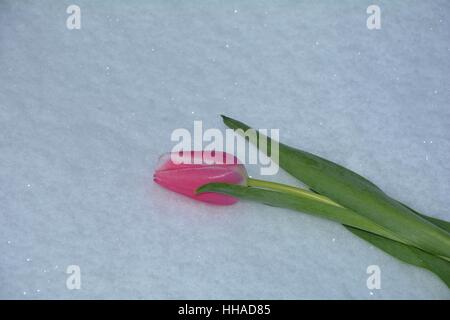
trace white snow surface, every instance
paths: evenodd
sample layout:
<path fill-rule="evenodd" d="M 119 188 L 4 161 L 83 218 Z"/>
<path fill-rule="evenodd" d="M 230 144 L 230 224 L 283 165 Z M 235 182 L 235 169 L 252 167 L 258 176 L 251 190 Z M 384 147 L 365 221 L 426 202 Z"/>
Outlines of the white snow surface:
<path fill-rule="evenodd" d="M 392 196 L 429 215 L 450 220 L 450 1 L 175 1 L 2 1 L 0 10 L 0 299 L 55 299 L 108 298 L 167 299 L 389 299 L 449 299 L 449 289 L 431 272 L 404 264 L 362 241 L 338 224 L 296 212 L 244 201 L 228 207 L 205 205 L 161 188 L 151 180 L 157 157 L 175 146 L 169 136 L 175 128 L 193 129 L 193 120 L 202 120 L 205 128 L 225 129 L 218 114 L 225 114 L 260 128 L 279 128 L 281 141 L 340 163 L 367 177 Z M 81 7 L 81 30 L 66 29 L 67 8 L 71 3 Z M 366 29 L 367 8 L 370 4 L 381 6 L 381 30 Z M 81 289 L 69 290 L 66 286 L 68 265 L 79 265 L 81 272 Z M 379 265 L 381 272 L 381 289 L 369 290 L 366 285 L 368 265 Z M 297 185 L 295 180 L 281 171 L 269 179 Z"/>

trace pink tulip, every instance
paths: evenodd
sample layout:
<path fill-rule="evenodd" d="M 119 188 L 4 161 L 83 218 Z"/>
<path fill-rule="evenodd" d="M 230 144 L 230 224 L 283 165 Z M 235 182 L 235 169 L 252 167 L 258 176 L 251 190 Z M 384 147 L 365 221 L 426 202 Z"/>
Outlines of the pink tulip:
<path fill-rule="evenodd" d="M 161 163 L 155 171 L 154 176 L 154 181 L 160 185 L 170 190 L 187 196 L 196 200 L 202 201 L 218 205 L 230 205 L 236 203 L 238 199 L 228 195 L 208 192 L 196 194 L 196 190 L 204 184 L 216 182 L 234 184 L 245 184 L 247 177 L 245 167 L 239 163 L 238 159 L 232 155 L 223 152 L 213 151 L 189 151 L 183 153 L 183 163 L 179 163 L 178 157 L 182 154 L 174 153 L 169 153 L 162 156 L 160 161 Z"/>

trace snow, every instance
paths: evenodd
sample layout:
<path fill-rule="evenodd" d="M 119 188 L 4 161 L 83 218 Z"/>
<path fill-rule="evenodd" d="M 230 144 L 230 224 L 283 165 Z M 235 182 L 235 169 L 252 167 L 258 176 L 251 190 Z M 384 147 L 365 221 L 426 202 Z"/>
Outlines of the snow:
<path fill-rule="evenodd" d="M 236 299 L 281 299 L 324 298 L 328 299 L 449 298 L 448 288 L 430 272 L 401 263 L 352 235 L 339 225 L 295 212 L 247 202 L 224 208 L 202 204 L 164 190 L 152 182 L 152 171 L 159 155 L 174 147 L 169 137 L 174 128 L 193 128 L 193 120 L 203 120 L 203 127 L 225 129 L 218 115 L 223 113 L 259 128 L 279 128 L 282 141 L 336 161 L 366 176 L 396 198 L 427 214 L 450 220 L 450 108 L 450 57 L 450 6 L 448 2 L 323 1 L 298 3 L 286 1 L 141 2 L 97 2 L 78 0 L 74 3 L 81 8 L 81 30 L 66 29 L 68 1 L 27 2 L 6 0 L 0 2 L 0 253 L 0 298 L 13 299 L 145 298 Z M 381 30 L 366 29 L 367 7 L 372 4 L 381 6 Z M 69 290 L 66 286 L 68 265 L 81 266 L 81 290 Z M 366 268 L 377 264 L 381 270 L 381 290 L 368 290 Z M 268 179 L 294 184 L 298 182 L 282 172 Z M 252 175 L 258 175 L 256 168 L 249 168 Z"/>

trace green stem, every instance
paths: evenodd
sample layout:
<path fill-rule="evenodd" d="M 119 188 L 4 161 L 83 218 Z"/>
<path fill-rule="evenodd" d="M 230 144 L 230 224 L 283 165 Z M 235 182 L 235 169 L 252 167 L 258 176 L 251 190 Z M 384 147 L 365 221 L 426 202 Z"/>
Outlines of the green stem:
<path fill-rule="evenodd" d="M 351 210 L 336 204 L 327 198 L 312 192 L 302 189 L 281 184 L 253 179 L 249 179 L 246 185 L 237 185 L 222 183 L 212 183 L 201 186 L 196 192 L 217 192 L 226 194 L 240 198 L 259 202 L 278 207 L 288 208 L 317 216 L 338 222 L 345 225 L 373 233 L 408 245 L 404 240 L 399 238 L 387 229 L 381 226 Z"/>
<path fill-rule="evenodd" d="M 273 190 L 294 195 L 306 197 L 315 200 L 342 208 L 342 206 L 337 203 L 326 197 L 304 189 L 291 186 L 274 182 L 267 181 L 249 178 L 247 180 L 247 185 L 251 187 L 256 187 Z"/>
<path fill-rule="evenodd" d="M 305 198 L 322 203 L 327 205 L 331 205 L 345 211 L 349 217 L 353 217 L 351 221 L 356 221 L 357 223 L 352 226 L 375 233 L 399 242 L 406 243 L 388 230 L 368 219 L 359 215 L 335 202 L 327 197 L 318 194 L 304 189 L 284 184 L 256 179 L 251 178 L 247 178 L 247 187 L 253 187 L 260 188 L 272 191 L 277 191 L 285 194 L 289 194 L 301 198 Z"/>
<path fill-rule="evenodd" d="M 326 197 L 310 191 L 300 188 L 279 183 L 273 182 L 250 178 L 248 176 L 247 181 L 247 187 L 256 187 L 289 194 L 296 196 L 304 197 L 341 208 L 346 209 L 346 208 Z M 381 226 L 374 223 L 371 220 L 368 229 L 362 228 L 362 230 L 366 230 L 382 236 L 386 237 L 395 241 L 409 245 L 409 244 Z M 450 262 L 450 258 L 443 256 L 440 257 Z M 372 223 L 374 224 L 372 229 Z"/>

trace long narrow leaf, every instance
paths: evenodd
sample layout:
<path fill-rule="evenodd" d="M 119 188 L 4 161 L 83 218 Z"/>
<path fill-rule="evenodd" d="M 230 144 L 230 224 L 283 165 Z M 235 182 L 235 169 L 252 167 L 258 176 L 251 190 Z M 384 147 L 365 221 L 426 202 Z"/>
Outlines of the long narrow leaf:
<path fill-rule="evenodd" d="M 280 167 L 319 193 L 371 220 L 391 231 L 401 238 L 428 252 L 450 258 L 450 233 L 439 226 L 420 216 L 387 195 L 378 187 L 366 179 L 352 171 L 332 162 L 307 152 L 279 143 L 279 163 Z M 225 124 L 232 129 L 244 131 L 251 129 L 248 125 L 228 117 L 222 116 Z M 271 151 L 271 139 L 267 138 L 268 145 L 267 152 L 270 157 Z"/>
<path fill-rule="evenodd" d="M 211 183 L 198 188 L 198 192 L 215 192 L 227 194 L 242 199 L 260 202 L 271 206 L 287 208 L 335 221 L 343 224 L 349 231 L 372 244 L 380 249 L 404 262 L 427 269 L 441 278 L 450 289 L 450 262 L 433 255 L 414 247 L 400 242 L 388 231 L 374 224 L 369 220 L 347 209 L 330 205 L 308 198 L 289 195 L 275 191 L 221 183 Z"/>
<path fill-rule="evenodd" d="M 432 223 L 447 231 L 448 232 L 450 232 L 450 222 L 449 222 L 436 218 L 425 215 L 411 208 L 400 202 L 399 203 L 401 204 L 418 215 Z"/>
<path fill-rule="evenodd" d="M 402 261 L 428 270 L 434 273 L 446 283 L 447 287 L 450 287 L 450 262 L 421 250 L 383 237 L 369 232 L 348 226 L 345 226 L 349 231 L 396 258 Z"/>
<path fill-rule="evenodd" d="M 394 234 L 388 230 L 374 223 L 370 220 L 348 209 L 332 205 L 303 196 L 296 196 L 276 191 L 231 184 L 221 183 L 211 183 L 202 186 L 196 191 L 200 193 L 205 192 L 211 192 L 222 193 L 237 197 L 241 199 L 255 201 L 277 207 L 287 208 L 307 213 L 357 228 L 369 231 L 397 241 L 403 241 Z"/>

